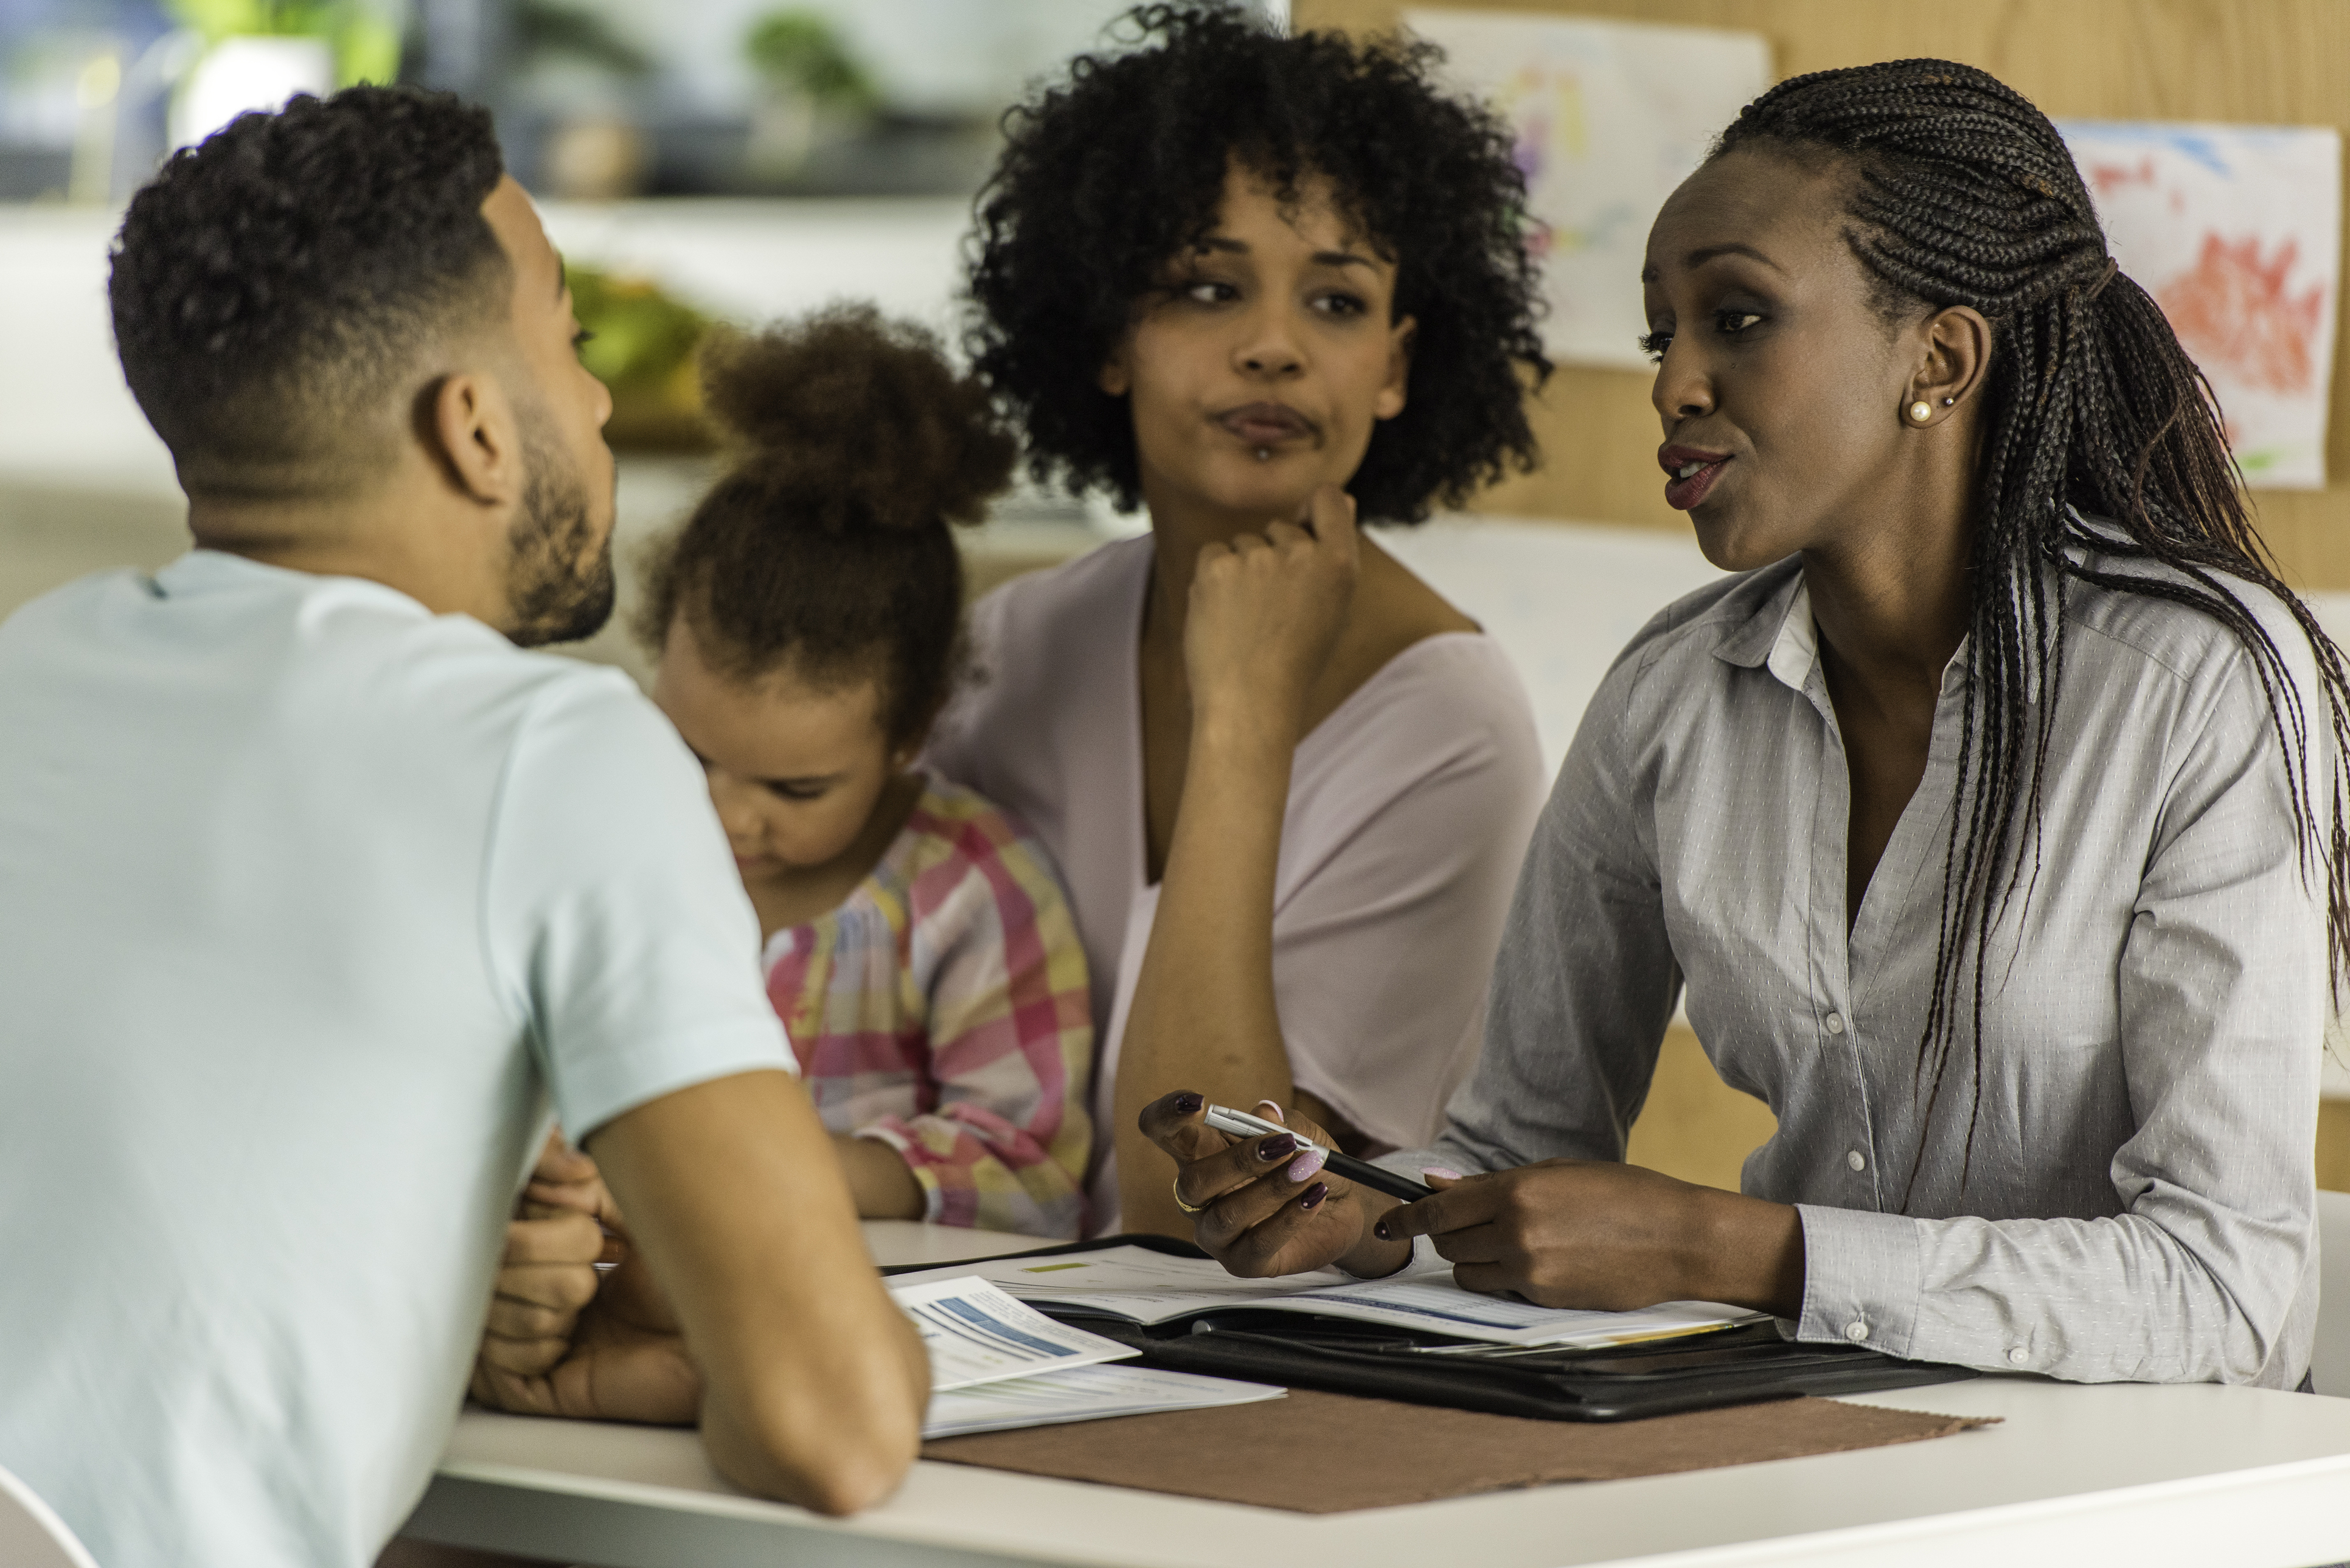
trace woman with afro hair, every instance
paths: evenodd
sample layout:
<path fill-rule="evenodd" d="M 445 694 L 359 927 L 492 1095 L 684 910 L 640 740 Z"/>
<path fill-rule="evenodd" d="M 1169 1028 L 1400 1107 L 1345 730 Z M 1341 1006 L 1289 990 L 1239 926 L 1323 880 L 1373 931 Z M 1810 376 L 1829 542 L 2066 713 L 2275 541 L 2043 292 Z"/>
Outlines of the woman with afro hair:
<path fill-rule="evenodd" d="M 1061 865 L 1090 964 L 1097 1038 L 1090 1226 L 1187 1233 L 1169 1158 L 1139 1135 L 1140 1108 L 1175 1089 L 1323 1128 L 1352 1152 L 1424 1143 L 1477 1053 L 1484 988 L 1543 781 L 1530 705 L 1502 651 L 1356 526 L 1358 520 L 1411 523 L 1536 457 L 1521 398 L 1547 370 L 1535 329 L 1536 279 L 1523 246 L 1523 185 L 1498 122 L 1433 86 L 1427 46 L 1283 34 L 1231 7 L 1197 5 L 1138 9 L 1139 47 L 1085 57 L 1007 118 L 1008 147 L 980 202 L 971 271 L 974 369 L 1024 428 L 1035 472 L 1149 510 L 1150 534 L 1004 587 L 975 607 L 972 634 L 983 680 L 941 720 L 930 761 L 1030 824 Z M 1326 1194 L 1310 1151 L 1284 1168 L 1305 1204 Z"/>

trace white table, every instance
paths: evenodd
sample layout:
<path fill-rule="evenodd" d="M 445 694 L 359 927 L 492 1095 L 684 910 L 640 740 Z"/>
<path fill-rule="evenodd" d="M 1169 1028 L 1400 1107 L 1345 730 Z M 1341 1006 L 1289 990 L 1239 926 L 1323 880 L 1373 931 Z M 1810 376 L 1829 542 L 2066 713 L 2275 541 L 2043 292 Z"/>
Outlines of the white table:
<path fill-rule="evenodd" d="M 691 1432 L 466 1414 L 407 1533 L 425 1540 L 619 1568 L 729 1568 L 737 1565 L 1080 1563 L 1159 1568 L 1262 1562 L 1343 1563 L 1347 1568 L 1562 1568 L 1568 1564 L 1640 1563 L 1646 1568 L 1720 1568 L 1752 1564 L 1918 1567 L 2127 1563 L 2134 1568 L 2300 1568 L 2350 1558 L 2350 1400 L 2207 1386 L 2067 1386 L 2028 1377 L 1997 1376 L 1862 1397 L 1863 1402 L 2003 1418 L 2003 1425 L 1915 1444 L 1639 1480 L 1570 1484 L 1381 1511 L 1315 1517 L 924 1462 L 888 1503 L 847 1521 L 742 1495 L 712 1474 Z M 868 1238 L 881 1262 L 947 1262 L 1003 1251 L 1008 1239 L 912 1224 L 874 1222 Z"/>

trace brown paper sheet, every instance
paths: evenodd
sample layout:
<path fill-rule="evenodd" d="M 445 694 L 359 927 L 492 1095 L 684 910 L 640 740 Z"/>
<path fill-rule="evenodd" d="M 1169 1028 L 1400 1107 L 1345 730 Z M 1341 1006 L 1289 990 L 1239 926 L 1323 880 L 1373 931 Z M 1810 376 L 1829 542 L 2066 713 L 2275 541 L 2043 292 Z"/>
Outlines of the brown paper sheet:
<path fill-rule="evenodd" d="M 1555 1422 L 1293 1389 L 1286 1398 L 1248 1405 L 1155 1414 L 947 1438 L 924 1444 L 924 1459 L 1310 1513 L 1344 1512 L 1564 1481 L 1621 1479 L 1861 1449 L 1939 1437 L 1991 1422 L 1804 1397 L 1607 1424 Z"/>

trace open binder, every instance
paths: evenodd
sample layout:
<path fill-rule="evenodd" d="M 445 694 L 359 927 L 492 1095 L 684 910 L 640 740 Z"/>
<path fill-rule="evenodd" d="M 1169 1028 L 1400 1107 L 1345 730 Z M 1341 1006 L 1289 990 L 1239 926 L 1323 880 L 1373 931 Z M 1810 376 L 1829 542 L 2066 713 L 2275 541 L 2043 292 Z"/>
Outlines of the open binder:
<path fill-rule="evenodd" d="M 1839 1395 L 1950 1382 L 1974 1376 L 1968 1368 L 1900 1360 L 1853 1345 L 1802 1344 L 1784 1340 L 1770 1321 L 1685 1336 L 1594 1348 L 1469 1346 L 1441 1334 L 1289 1311 L 1222 1309 L 1149 1327 L 1045 1303 L 1031 1303 L 1045 1314 L 1134 1347 L 1143 1366 L 1398 1401 L 1553 1420 L 1614 1421 L 1806 1395 Z M 1126 1244 L 1187 1259 L 1206 1255 L 1190 1243 L 1159 1236 L 1126 1235 L 1035 1250 L 1023 1257 L 1065 1255 Z"/>

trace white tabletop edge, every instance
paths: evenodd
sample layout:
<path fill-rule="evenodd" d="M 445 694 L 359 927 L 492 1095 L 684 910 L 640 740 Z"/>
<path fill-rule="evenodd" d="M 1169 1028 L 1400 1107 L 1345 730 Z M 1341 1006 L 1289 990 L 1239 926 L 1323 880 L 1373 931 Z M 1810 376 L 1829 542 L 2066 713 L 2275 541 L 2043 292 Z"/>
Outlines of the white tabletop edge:
<path fill-rule="evenodd" d="M 923 1461 L 892 1501 L 858 1518 L 838 1521 L 733 1490 L 711 1472 L 692 1435 L 469 1413 L 439 1472 L 444 1480 L 648 1509 L 631 1529 L 657 1542 L 663 1513 L 737 1521 L 723 1528 L 772 1529 L 778 1552 L 800 1532 L 821 1533 L 835 1559 L 862 1540 L 886 1558 L 891 1544 L 1038 1563 L 1184 1568 L 1227 1560 L 1212 1543 L 1249 1538 L 1264 1552 L 1341 1555 L 1371 1568 L 1400 1568 L 1441 1559 L 1449 1543 L 1476 1541 L 1482 1559 L 1501 1568 L 1615 1564 L 1670 1568 L 1973 1563 L 1967 1554 L 2035 1553 L 2064 1542 L 2095 1560 L 2119 1547 L 2147 1568 L 2239 1559 L 2237 1532 L 2274 1524 L 2293 1544 L 2265 1568 L 2350 1558 L 2350 1400 L 2207 1386 L 2080 1387 L 2004 1373 L 1966 1382 L 1854 1396 L 1851 1402 L 1959 1416 L 2004 1416 L 2006 1423 L 1918 1442 L 1666 1476 L 1538 1488 L 1346 1513 L 1313 1515 Z M 1039 1243 L 910 1224 L 867 1227 L 878 1259 L 940 1263 Z M 1714 1533 L 1721 1519 L 1738 1520 L 1752 1534 Z M 499 1507 L 494 1490 L 470 1503 L 477 1511 Z"/>

